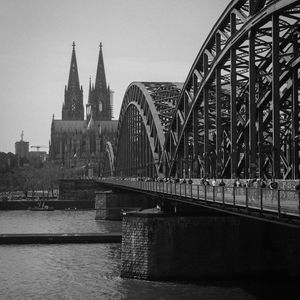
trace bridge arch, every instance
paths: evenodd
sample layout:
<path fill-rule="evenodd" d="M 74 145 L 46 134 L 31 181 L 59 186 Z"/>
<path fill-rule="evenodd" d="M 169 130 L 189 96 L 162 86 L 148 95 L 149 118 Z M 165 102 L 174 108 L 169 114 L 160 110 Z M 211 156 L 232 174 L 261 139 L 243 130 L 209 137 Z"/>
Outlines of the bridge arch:
<path fill-rule="evenodd" d="M 104 176 L 114 176 L 115 169 L 114 162 L 115 164 L 115 159 L 114 150 L 111 142 L 109 141 L 108 140 L 105 144 L 104 158 L 103 173 Z"/>
<path fill-rule="evenodd" d="M 181 89 L 182 83 L 160 82 L 134 82 L 129 85 L 124 96 L 120 113 L 117 134 L 117 151 L 115 164 L 116 168 L 115 170 L 116 176 L 129 176 L 136 177 L 140 176 L 149 177 L 159 176 L 164 171 L 160 169 L 160 158 L 162 155 L 165 142 L 165 135 L 168 130 Z"/>
<path fill-rule="evenodd" d="M 300 2 L 295 0 L 235 0 L 229 4 L 209 34 L 194 62 L 183 87 L 166 140 L 164 151 L 167 163 L 167 171 L 170 177 L 176 175 L 198 177 L 202 176 L 231 178 L 238 177 L 254 177 L 299 178 L 299 138 L 300 134 L 299 117 L 299 101 L 300 11 Z"/>

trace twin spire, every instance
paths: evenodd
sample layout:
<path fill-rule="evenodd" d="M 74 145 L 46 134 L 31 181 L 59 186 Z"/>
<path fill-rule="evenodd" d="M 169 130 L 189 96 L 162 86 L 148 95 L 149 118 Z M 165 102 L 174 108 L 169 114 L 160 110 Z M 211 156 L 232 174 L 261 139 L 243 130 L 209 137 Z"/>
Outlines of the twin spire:
<path fill-rule="evenodd" d="M 110 89 L 107 85 L 106 80 L 102 48 L 102 43 L 99 44 L 99 55 L 96 75 L 95 84 L 91 84 L 91 76 L 89 80 L 89 88 L 87 110 L 87 121 L 89 121 L 90 116 L 93 115 L 95 120 L 111 120 L 112 116 L 111 99 L 111 93 Z M 75 48 L 75 42 L 72 42 L 72 53 L 69 76 L 68 85 L 65 91 L 65 102 L 63 108 L 63 119 L 84 119 L 83 112 L 83 108 L 82 87 L 80 87 L 78 71 Z M 80 117 L 78 117 L 80 111 Z"/>
<path fill-rule="evenodd" d="M 73 41 L 72 45 L 73 49 L 72 50 L 72 54 L 70 68 L 68 84 L 68 88 L 78 88 L 80 87 L 78 71 L 76 56 L 75 47 L 76 45 L 74 41 Z M 106 82 L 105 70 L 104 65 L 102 49 L 103 46 L 101 41 L 99 47 L 100 48 L 99 53 L 98 63 L 96 75 L 95 88 L 97 90 L 107 87 Z M 91 83 L 91 76 L 90 78 L 90 85 Z M 90 88 L 91 90 L 91 85 Z"/>

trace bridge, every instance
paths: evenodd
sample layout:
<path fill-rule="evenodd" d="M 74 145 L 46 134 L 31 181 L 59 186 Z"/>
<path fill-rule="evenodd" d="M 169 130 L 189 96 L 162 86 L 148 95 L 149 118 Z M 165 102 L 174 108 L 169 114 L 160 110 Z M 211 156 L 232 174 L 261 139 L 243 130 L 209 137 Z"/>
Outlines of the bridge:
<path fill-rule="evenodd" d="M 181 204 L 199 211 L 199 219 L 182 219 L 155 210 L 125 214 L 123 220 L 122 264 L 122 275 L 139 278 L 165 278 L 171 275 L 195 277 L 260 272 L 294 272 L 299 274 L 300 266 L 299 252 L 300 246 L 299 230 L 300 226 L 299 192 L 294 189 L 300 178 L 299 164 L 300 160 L 299 92 L 300 88 L 300 2 L 296 0 L 232 0 L 211 30 L 194 61 L 184 83 L 172 82 L 132 82 L 126 90 L 121 108 L 117 133 L 117 143 L 107 142 L 104 177 L 96 180 L 116 190 L 126 190 L 156 197 L 164 204 L 173 203 L 173 214 Z M 279 182 L 281 186 L 276 189 L 233 187 L 232 182 L 238 178 L 244 181 L 257 178 Z M 226 186 L 210 186 L 199 184 L 200 178 L 215 178 L 226 181 Z M 106 194 L 99 196 L 102 203 L 107 203 L 103 199 L 110 196 Z"/>
<path fill-rule="evenodd" d="M 158 199 L 158 203 L 171 202 L 176 214 L 176 205 L 182 203 L 187 205 L 204 207 L 218 211 L 249 218 L 275 223 L 300 229 L 300 192 L 289 190 L 272 190 L 267 188 L 223 186 L 215 186 L 199 184 L 194 184 L 158 181 L 144 181 L 139 179 L 133 178 L 125 180 L 121 178 L 101 178 L 100 182 L 111 188 L 120 189 L 148 194 Z"/>
<path fill-rule="evenodd" d="M 117 178 L 180 178 L 197 180 L 199 178 L 223 178 L 231 183 L 236 178 L 244 179 L 255 178 L 273 179 L 288 182 L 300 179 L 299 168 L 300 153 L 299 102 L 300 29 L 300 2 L 293 0 L 234 0 L 228 5 L 207 37 L 196 58 L 184 83 L 170 82 L 134 82 L 129 85 L 123 99 L 119 120 L 116 147 L 107 141 L 106 149 L 105 176 L 111 176 L 110 183 L 127 188 L 129 181 L 118 181 Z M 291 191 L 278 191 L 245 189 L 231 190 L 228 186 L 219 193 L 217 188 L 210 189 L 199 186 L 188 185 L 190 200 L 195 198 L 195 190 L 198 189 L 197 200 L 218 202 L 214 195 L 223 195 L 221 206 L 224 211 L 245 211 L 248 217 L 250 209 L 260 213 L 260 217 L 275 219 L 280 222 L 298 224 L 299 218 L 299 193 Z M 178 196 L 182 196 L 172 184 L 166 184 L 164 192 L 162 196 L 166 196 L 166 188 L 172 189 L 177 194 L 167 193 L 168 199 L 178 200 Z M 133 188 L 149 192 L 150 186 L 139 186 Z M 256 205 L 250 205 L 251 194 L 256 196 Z M 156 185 L 150 189 L 157 192 Z"/>
<path fill-rule="evenodd" d="M 145 176 L 186 177 L 249 178 L 259 177 L 291 179 L 299 179 L 299 64 L 300 60 L 299 45 L 300 38 L 299 7 L 298 1 L 287 0 L 279 1 L 263 0 L 257 1 L 237 0 L 230 3 L 212 29 L 195 60 L 184 84 L 168 82 L 133 82 L 128 88 L 125 94 L 121 109 L 118 128 L 117 149 L 115 154 L 114 171 L 116 176 Z"/>

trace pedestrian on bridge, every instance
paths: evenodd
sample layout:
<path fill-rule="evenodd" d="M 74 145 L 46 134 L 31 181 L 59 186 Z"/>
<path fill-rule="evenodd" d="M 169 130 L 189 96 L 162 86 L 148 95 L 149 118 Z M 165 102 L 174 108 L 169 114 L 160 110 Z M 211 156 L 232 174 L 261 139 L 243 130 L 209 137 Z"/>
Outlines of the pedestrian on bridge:
<path fill-rule="evenodd" d="M 239 195 L 240 193 L 240 188 L 242 185 L 240 180 L 239 177 L 237 177 L 234 182 L 233 185 L 234 189 L 237 188 L 236 191 L 236 195 Z M 233 191 L 234 193 L 234 190 Z"/>
<path fill-rule="evenodd" d="M 212 181 L 212 186 L 217 186 L 217 182 L 216 178 L 213 178 Z"/>
<path fill-rule="evenodd" d="M 241 185 L 240 179 L 238 178 L 236 178 L 234 183 L 234 187 L 240 187 Z"/>
<path fill-rule="evenodd" d="M 276 182 L 274 177 L 273 176 L 270 184 L 269 187 L 271 190 L 275 190 L 278 189 L 278 182 Z M 272 192 L 271 202 L 272 204 L 275 196 L 277 200 L 277 194 L 274 192 L 276 191 Z"/>
<path fill-rule="evenodd" d="M 273 177 L 271 182 L 269 186 L 271 190 L 272 189 L 277 189 L 278 187 L 278 182 L 276 182 L 274 177 Z"/>
<path fill-rule="evenodd" d="M 219 186 L 225 186 L 226 185 L 222 177 L 221 180 L 219 184 Z"/>
<path fill-rule="evenodd" d="M 295 190 L 300 191 L 300 179 L 298 183 L 295 187 Z"/>
<path fill-rule="evenodd" d="M 204 186 L 205 185 L 209 186 L 210 184 L 210 182 L 208 178 L 205 178 L 204 182 Z"/>

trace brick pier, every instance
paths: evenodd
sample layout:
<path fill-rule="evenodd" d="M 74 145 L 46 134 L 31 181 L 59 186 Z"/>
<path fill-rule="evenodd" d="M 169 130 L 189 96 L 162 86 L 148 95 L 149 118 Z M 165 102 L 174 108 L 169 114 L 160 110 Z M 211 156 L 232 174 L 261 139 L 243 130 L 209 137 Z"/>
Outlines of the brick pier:
<path fill-rule="evenodd" d="M 196 216 L 180 216 L 170 213 L 164 213 L 156 209 L 149 209 L 143 211 L 126 213 L 123 217 L 122 232 L 122 253 L 121 276 L 125 277 L 150 280 L 184 280 L 238 278 L 242 276 L 275 276 L 284 275 L 299 276 L 300 266 L 300 230 L 274 224 L 232 216 L 213 216 L 208 215 Z"/>

